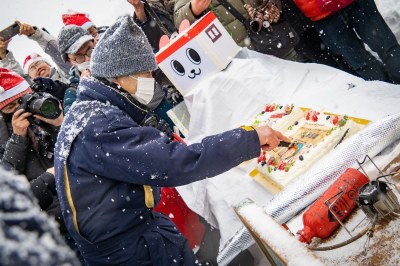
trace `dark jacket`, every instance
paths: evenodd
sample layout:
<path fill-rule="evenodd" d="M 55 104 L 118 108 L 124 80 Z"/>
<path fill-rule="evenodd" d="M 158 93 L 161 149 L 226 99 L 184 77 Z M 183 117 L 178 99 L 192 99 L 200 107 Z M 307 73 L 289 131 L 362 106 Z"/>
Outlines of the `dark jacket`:
<path fill-rule="evenodd" d="M 167 12 L 155 6 L 150 7 L 150 5 L 146 2 L 144 2 L 147 20 L 142 22 L 137 19 L 136 14 L 133 15 L 134 19 L 138 26 L 140 26 L 147 37 L 152 48 L 154 53 L 159 52 L 159 42 L 160 38 L 164 35 L 170 36 L 174 31 L 175 33 L 175 28 L 172 16 Z"/>
<path fill-rule="evenodd" d="M 39 208 L 26 180 L 24 176 L 18 176 L 0 167 L 0 234 L 1 238 L 0 245 L 0 265 L 80 265 L 75 255 L 65 243 L 58 230 L 55 223 L 43 212 Z"/>
<path fill-rule="evenodd" d="M 40 207 L 56 219 L 60 225 L 60 229 L 62 233 L 66 232 L 65 224 L 61 216 L 61 211 L 59 202 L 57 196 L 54 177 L 51 173 L 46 172 L 46 170 L 54 165 L 53 158 L 48 158 L 37 153 L 32 146 L 32 142 L 29 138 L 16 135 L 12 133 L 12 129 L 11 122 L 4 117 L 0 115 L 0 163 L 6 170 L 13 170 L 20 174 L 25 175 L 30 183 L 32 191 L 39 202 Z M 56 131 L 52 133 L 56 136 Z"/>
<path fill-rule="evenodd" d="M 55 157 L 56 179 L 63 215 L 70 233 L 76 241 L 87 263 L 94 265 L 116 264 L 135 265 L 195 265 L 195 257 L 186 240 L 178 231 L 168 217 L 151 209 L 159 203 L 161 187 L 171 187 L 183 185 L 217 175 L 226 171 L 244 161 L 258 156 L 260 149 L 258 137 L 255 131 L 236 129 L 217 135 L 205 138 L 202 142 L 188 146 L 171 140 L 156 128 L 140 126 L 143 117 L 142 110 L 126 94 L 122 94 L 118 89 L 107 86 L 94 78 L 82 80 L 78 89 L 77 100 L 66 116 L 57 141 Z"/>

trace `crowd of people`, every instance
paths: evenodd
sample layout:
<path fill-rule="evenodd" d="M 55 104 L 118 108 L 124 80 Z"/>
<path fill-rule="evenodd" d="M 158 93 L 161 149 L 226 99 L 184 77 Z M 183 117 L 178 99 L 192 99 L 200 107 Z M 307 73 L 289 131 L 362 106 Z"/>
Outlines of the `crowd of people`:
<path fill-rule="evenodd" d="M 212 10 L 238 45 L 293 61 L 327 64 L 366 79 L 400 84 L 400 47 L 395 37 L 379 13 L 373 0 L 357 1 L 349 0 L 339 8 L 328 3 L 321 9 L 316 2 L 280 0 L 263 1 L 219 0 L 126 0 L 133 6 L 133 14 L 121 17 L 110 27 L 98 27 L 83 13 L 69 13 L 62 16 L 63 25 L 56 39 L 44 29 L 17 21 L 19 33 L 36 42 L 53 62 L 36 53 L 28 55 L 22 65 L 14 58 L 9 39 L 0 38 L 0 168 L 25 176 L 30 185 L 30 192 L 13 185 L 12 174 L 1 169 L 1 186 L 24 195 L 28 208 L 36 208 L 32 195 L 36 198 L 39 207 L 58 222 L 59 235 L 55 234 L 53 225 L 45 226 L 31 217 L 25 231 L 50 230 L 54 243 L 67 249 L 60 235 L 75 253 L 66 253 L 47 258 L 49 263 L 54 265 L 68 261 L 72 264 L 103 265 L 125 264 L 130 265 L 215 265 L 218 251 L 218 230 L 211 227 L 204 219 L 188 208 L 174 187 L 213 177 L 259 155 L 260 149 L 271 150 L 287 138 L 280 133 L 266 126 L 256 128 L 242 127 L 204 138 L 200 143 L 186 145 L 166 112 L 184 99 L 157 66 L 154 54 L 160 49 L 159 40 L 164 35 L 173 38 L 181 22 L 185 19 L 192 23 Z M 257 33 L 274 29 L 274 38 L 282 39 L 284 51 L 280 45 L 262 49 L 256 41 L 260 38 L 270 38 Z M 11 263 L 33 263 L 26 254 L 22 257 L 16 253 L 6 254 L 0 253 L 0 259 Z M 21 221 L 1 220 L 3 234 L 12 239 L 13 226 L 24 226 Z M 10 208 L 9 204 L 1 204 L 4 212 L 19 212 L 21 208 Z M 242 258 L 248 266 L 252 257 L 244 252 Z M 379 55 L 379 60 L 365 48 L 366 44 Z M 252 26 L 254 22 L 260 23 L 256 33 Z M 57 252 L 50 248 L 47 253 Z"/>

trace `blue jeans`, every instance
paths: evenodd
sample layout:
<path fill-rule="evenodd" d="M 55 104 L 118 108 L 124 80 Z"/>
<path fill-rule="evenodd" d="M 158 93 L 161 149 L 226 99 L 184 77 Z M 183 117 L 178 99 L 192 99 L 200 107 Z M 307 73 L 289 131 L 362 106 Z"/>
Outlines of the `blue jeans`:
<path fill-rule="evenodd" d="M 322 39 L 332 52 L 343 56 L 346 61 L 353 69 L 356 73 L 366 80 L 378 80 L 397 83 L 400 83 L 400 47 L 393 33 L 388 26 L 377 9 L 374 0 L 357 0 L 345 8 L 320 21 L 315 22 L 316 27 L 320 33 Z M 368 45 L 373 51 L 377 53 L 382 62 L 378 60 L 370 53 L 365 48 L 364 43 Z"/>

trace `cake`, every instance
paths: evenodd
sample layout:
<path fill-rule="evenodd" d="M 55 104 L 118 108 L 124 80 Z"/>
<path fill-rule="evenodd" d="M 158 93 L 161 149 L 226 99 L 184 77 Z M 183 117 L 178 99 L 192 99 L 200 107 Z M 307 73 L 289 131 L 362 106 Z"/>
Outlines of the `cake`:
<path fill-rule="evenodd" d="M 309 110 L 291 105 L 267 104 L 262 112 L 257 115 L 251 124 L 254 127 L 267 125 L 281 132 L 291 140 L 290 144 L 286 147 L 278 147 L 271 151 L 262 151 L 256 162 L 256 169 L 267 179 L 272 182 L 280 188 L 284 187 L 292 180 L 303 173 L 308 169 L 316 162 L 332 150 L 346 138 L 361 129 L 361 126 L 345 115 L 333 115 L 313 110 Z"/>

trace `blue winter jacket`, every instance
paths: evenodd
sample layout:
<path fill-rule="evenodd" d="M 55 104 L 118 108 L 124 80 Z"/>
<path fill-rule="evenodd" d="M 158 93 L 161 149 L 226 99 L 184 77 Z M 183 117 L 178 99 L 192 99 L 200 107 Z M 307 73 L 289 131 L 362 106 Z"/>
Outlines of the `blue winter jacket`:
<path fill-rule="evenodd" d="M 55 162 L 57 187 L 64 217 L 68 230 L 77 242 L 81 252 L 87 263 L 93 265 L 196 265 L 196 259 L 186 240 L 177 230 L 172 221 L 164 215 L 153 211 L 152 207 L 157 205 L 160 198 L 160 188 L 180 186 L 220 174 L 242 162 L 258 156 L 260 151 L 260 143 L 255 131 L 246 131 L 240 128 L 206 138 L 200 143 L 187 146 L 179 142 L 170 141 L 168 137 L 155 128 L 138 126 L 142 118 L 141 109 L 134 106 L 129 97 L 93 78 L 82 80 L 78 89 L 77 100 L 66 115 L 57 140 Z"/>

